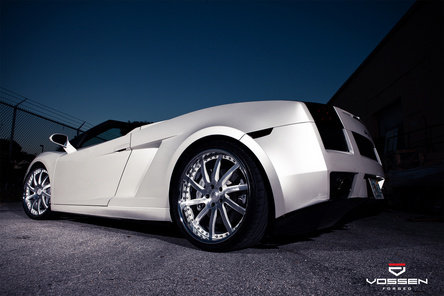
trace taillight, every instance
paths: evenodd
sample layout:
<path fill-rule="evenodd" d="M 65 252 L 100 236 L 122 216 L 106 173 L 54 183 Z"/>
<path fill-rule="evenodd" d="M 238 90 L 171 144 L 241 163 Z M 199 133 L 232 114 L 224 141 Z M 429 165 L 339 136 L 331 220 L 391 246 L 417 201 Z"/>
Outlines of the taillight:
<path fill-rule="evenodd" d="M 343 126 L 333 106 L 329 105 L 322 104 L 316 103 L 305 103 L 311 114 L 315 122 L 324 145 L 325 149 L 343 151 L 349 151 L 343 129 Z"/>

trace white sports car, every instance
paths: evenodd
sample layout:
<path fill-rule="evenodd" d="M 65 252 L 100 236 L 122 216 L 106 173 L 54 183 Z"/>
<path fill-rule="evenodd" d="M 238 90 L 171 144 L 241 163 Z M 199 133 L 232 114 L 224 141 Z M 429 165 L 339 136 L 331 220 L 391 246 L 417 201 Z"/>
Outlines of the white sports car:
<path fill-rule="evenodd" d="M 328 205 L 338 201 L 347 201 L 358 198 L 383 199 L 381 190 L 384 178 L 381 162 L 369 133 L 357 117 L 339 108 L 323 104 L 288 101 L 263 101 L 223 105 L 197 111 L 168 120 L 137 127 L 128 132 L 118 126 L 97 130 L 82 137 L 71 144 L 65 135 L 55 134 L 50 137 L 51 141 L 63 147 L 65 151 L 41 153 L 30 165 L 24 184 L 23 203 L 26 214 L 32 218 L 39 219 L 47 217 L 51 211 L 143 220 L 174 221 L 192 243 L 203 249 L 215 251 L 238 249 L 254 245 L 262 238 L 268 226 L 305 208 L 318 204 Z"/>

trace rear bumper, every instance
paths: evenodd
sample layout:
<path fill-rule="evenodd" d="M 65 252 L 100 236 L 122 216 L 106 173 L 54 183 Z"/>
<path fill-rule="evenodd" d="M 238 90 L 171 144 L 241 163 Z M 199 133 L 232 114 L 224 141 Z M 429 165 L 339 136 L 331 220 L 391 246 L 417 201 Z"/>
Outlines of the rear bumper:
<path fill-rule="evenodd" d="M 346 216 L 346 221 L 371 215 L 373 215 L 381 209 L 384 204 L 383 200 L 349 198 L 345 200 L 331 200 L 291 212 L 275 220 L 270 228 L 272 234 L 277 235 L 297 235 L 306 234 L 331 227 L 338 223 Z"/>
<path fill-rule="evenodd" d="M 352 118 L 348 121 L 342 118 L 345 114 L 339 115 L 344 125 L 344 132 L 348 147 L 348 151 L 338 151 L 325 149 L 317 128 L 315 122 L 306 122 L 279 127 L 275 127 L 270 135 L 255 139 L 264 151 L 272 163 L 278 179 L 269 181 L 275 183 L 282 189 L 283 205 L 279 204 L 279 208 L 283 208 L 281 212 L 276 211 L 276 218 L 303 208 L 328 201 L 338 199 L 343 200 L 372 197 L 367 186 L 369 177 L 380 180 L 384 180 L 384 173 L 378 157 L 372 158 L 361 155 L 357 144 L 354 135 L 359 134 L 371 141 L 365 128 L 358 120 Z M 334 186 L 332 179 L 335 173 L 347 173 L 351 175 L 350 188 L 340 194 L 332 194 Z"/>

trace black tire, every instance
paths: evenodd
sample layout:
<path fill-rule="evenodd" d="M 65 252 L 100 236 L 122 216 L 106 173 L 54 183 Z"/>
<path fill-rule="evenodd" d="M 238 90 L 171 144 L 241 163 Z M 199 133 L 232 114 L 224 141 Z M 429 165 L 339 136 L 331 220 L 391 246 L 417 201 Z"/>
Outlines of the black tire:
<path fill-rule="evenodd" d="M 51 214 L 51 208 L 50 204 L 51 200 L 51 187 L 49 176 L 47 170 L 42 166 L 38 166 L 32 168 L 27 175 L 25 179 L 23 191 L 23 195 L 22 202 L 24 210 L 28 217 L 38 220 L 45 219 L 49 218 Z"/>
<path fill-rule="evenodd" d="M 263 237 L 267 227 L 268 217 L 268 194 L 265 184 L 265 178 L 251 153 L 243 145 L 221 139 L 214 139 L 207 142 L 200 142 L 198 146 L 187 150 L 180 159 L 173 175 L 170 190 L 170 212 L 172 218 L 190 242 L 202 249 L 209 251 L 227 251 L 245 248 L 257 244 Z M 204 162 L 204 170 L 201 169 Z"/>

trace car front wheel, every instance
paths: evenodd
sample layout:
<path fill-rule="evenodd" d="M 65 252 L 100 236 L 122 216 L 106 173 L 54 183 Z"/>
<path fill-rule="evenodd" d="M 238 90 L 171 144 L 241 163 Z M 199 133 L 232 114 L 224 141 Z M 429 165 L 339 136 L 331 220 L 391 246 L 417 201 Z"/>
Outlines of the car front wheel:
<path fill-rule="evenodd" d="M 49 176 L 47 170 L 41 167 L 39 167 L 31 170 L 26 177 L 24 185 L 23 200 L 23 205 L 25 212 L 30 218 L 35 219 L 43 219 L 49 216 L 50 212 L 51 192 L 51 186 Z"/>

